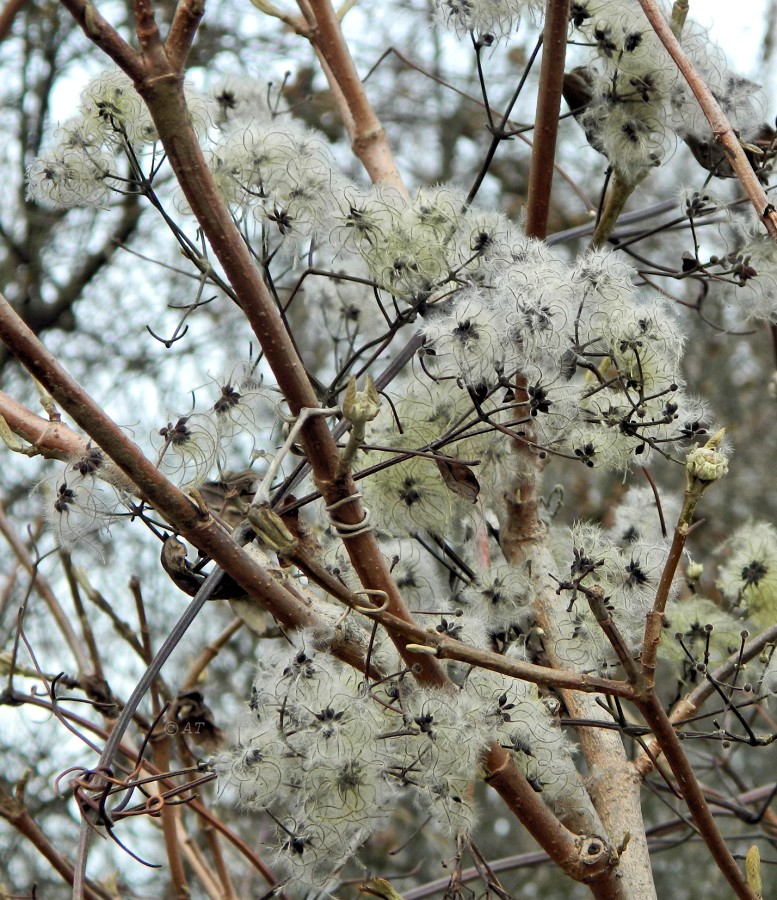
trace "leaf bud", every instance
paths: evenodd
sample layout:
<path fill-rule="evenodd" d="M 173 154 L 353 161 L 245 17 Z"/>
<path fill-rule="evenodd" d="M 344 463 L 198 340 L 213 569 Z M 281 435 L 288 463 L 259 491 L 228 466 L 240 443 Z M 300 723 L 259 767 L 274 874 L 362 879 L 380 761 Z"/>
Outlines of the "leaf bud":
<path fill-rule="evenodd" d="M 376 418 L 380 409 L 380 398 L 371 376 L 367 374 L 365 390 L 357 390 L 355 377 L 351 378 L 346 389 L 342 405 L 343 413 L 346 419 L 354 425 L 363 425 Z"/>
<path fill-rule="evenodd" d="M 728 461 L 725 455 L 718 450 L 726 431 L 722 429 L 711 437 L 703 447 L 696 447 L 687 454 L 686 461 L 686 471 L 689 491 L 703 489 L 709 484 L 725 476 L 728 471 Z"/>

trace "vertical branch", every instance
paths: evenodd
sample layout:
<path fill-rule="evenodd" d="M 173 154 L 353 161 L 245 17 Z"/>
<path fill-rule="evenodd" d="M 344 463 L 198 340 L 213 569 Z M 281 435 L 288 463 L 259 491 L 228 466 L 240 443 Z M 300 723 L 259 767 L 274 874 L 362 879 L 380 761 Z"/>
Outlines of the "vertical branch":
<path fill-rule="evenodd" d="M 547 0 L 536 119 L 530 169 L 525 232 L 527 236 L 542 239 L 546 238 L 563 81 L 569 14 L 569 0 Z"/>
<path fill-rule="evenodd" d="M 652 609 L 648 614 L 643 640 L 642 657 L 642 670 L 644 682 L 640 687 L 644 697 L 652 693 L 655 681 L 655 667 L 657 652 L 661 637 L 664 613 L 670 590 L 686 541 L 697 505 L 708 486 L 728 472 L 727 458 L 717 450 L 724 438 L 725 430 L 722 429 L 710 438 L 703 447 L 691 450 L 686 456 L 686 487 L 677 525 L 656 593 Z"/>
<path fill-rule="evenodd" d="M 777 212 L 769 201 L 766 194 L 746 156 L 737 135 L 717 101 L 685 53 L 667 21 L 654 0 L 639 0 L 642 8 L 653 29 L 687 82 L 710 124 L 715 141 L 721 145 L 734 172 L 751 201 L 757 215 L 763 222 L 770 236 L 777 242 Z"/>
<path fill-rule="evenodd" d="M 739 672 L 741 668 L 761 653 L 767 645 L 777 643 L 777 623 L 751 640 L 742 648 L 731 654 L 726 662 L 712 672 L 674 706 L 669 717 L 671 724 L 681 726 L 685 720 L 694 716 L 702 706 L 715 692 L 715 686 L 724 683 Z M 646 751 L 635 761 L 635 765 L 642 776 L 646 777 L 653 768 L 662 751 L 655 738 L 648 746 Z"/>
<path fill-rule="evenodd" d="M 86 612 L 70 555 L 65 550 L 60 550 L 60 557 L 78 620 L 80 625 L 83 642 L 87 647 L 91 661 L 91 668 L 88 681 L 92 689 L 99 687 L 104 690 L 106 695 L 110 694 L 102 663 L 99 649 L 89 617 Z M 110 714 L 110 707 L 100 710 L 105 714 Z M 87 690 L 88 695 L 93 692 Z"/>
<path fill-rule="evenodd" d="M 647 615 L 641 658 L 644 684 L 648 691 L 652 691 L 655 681 L 656 657 L 663 629 L 664 613 L 670 590 L 686 541 L 689 530 L 689 524 L 681 519 L 677 525 L 656 593 L 652 609 Z"/>
<path fill-rule="evenodd" d="M 315 23 L 311 26 L 309 37 L 321 60 L 330 84 L 344 99 L 349 115 L 344 123 L 348 129 L 352 150 L 364 166 L 373 182 L 393 187 L 406 197 L 407 191 L 396 164 L 382 124 L 375 113 L 369 101 L 342 33 L 339 20 L 329 0 L 306 0 Z"/>
<path fill-rule="evenodd" d="M 179 831 L 182 807 L 162 801 L 161 814 L 162 828 L 172 887 L 172 896 L 177 900 L 188 900 L 191 896 L 191 891 L 187 882 L 183 861 Z M 166 735 L 160 739 L 151 741 L 155 767 L 162 772 L 168 772 L 170 768 L 170 746 L 171 738 Z M 157 785 L 158 794 L 162 794 L 162 785 Z"/>

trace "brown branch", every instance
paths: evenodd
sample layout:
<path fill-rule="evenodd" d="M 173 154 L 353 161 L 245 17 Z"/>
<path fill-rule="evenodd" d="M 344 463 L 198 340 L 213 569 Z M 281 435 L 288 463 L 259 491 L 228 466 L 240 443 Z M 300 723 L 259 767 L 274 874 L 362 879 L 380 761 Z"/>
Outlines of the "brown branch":
<path fill-rule="evenodd" d="M 146 102 L 173 171 L 190 206 L 236 294 L 263 349 L 266 360 L 293 413 L 318 406 L 316 395 L 277 309 L 213 181 L 191 125 L 180 76 L 154 47 L 153 28 L 140 39 L 148 44 L 140 73 L 135 58 L 129 66 L 103 28 L 85 20 L 80 0 L 62 0 L 79 18 L 88 35 L 111 54 L 130 76 Z M 204 550 L 248 591 L 257 593 L 279 619 L 288 614 L 289 596 L 229 538 L 221 532 L 164 479 L 94 404 L 87 403 L 82 391 L 61 369 L 55 371 L 41 346 L 18 348 L 18 323 L 8 330 L 19 354 L 56 399 L 150 498 L 160 513 L 170 520 L 194 545 Z M 360 129 L 352 139 L 357 152 L 372 162 L 376 180 L 393 181 L 396 175 L 379 122 L 369 119 L 370 111 L 330 6 L 318 0 L 312 5 L 317 14 L 318 44 L 341 85 Z M 357 526 L 366 518 L 350 476 L 338 474 L 339 453 L 322 417 L 312 417 L 302 430 L 302 441 L 317 484 L 328 504 L 338 503 L 337 518 L 346 525 Z M 385 592 L 388 612 L 409 623 L 413 622 L 393 581 L 373 534 L 365 531 L 344 540 L 352 563 L 364 588 Z M 449 684 L 436 660 L 425 654 L 413 654 L 401 638 L 396 644 L 405 661 L 412 662 L 421 682 L 442 686 Z M 505 799 L 515 801 L 516 782 L 524 794 L 531 789 L 523 775 L 513 768 Z M 143 14 L 145 0 L 138 0 L 139 20 L 149 26 Z M 7 315 L 0 304 L 0 335 Z M 299 627 L 299 607 L 294 607 L 296 621 L 293 627 Z"/>
<path fill-rule="evenodd" d="M 107 686 L 100 653 L 90 619 L 86 612 L 81 596 L 78 583 L 70 555 L 65 550 L 60 550 L 60 558 L 71 595 L 83 638 L 83 642 L 88 650 L 91 661 L 91 668 L 85 672 Z"/>
<path fill-rule="evenodd" d="M 764 224 L 770 236 L 777 242 L 777 215 L 746 156 L 738 137 L 717 101 L 685 53 L 667 21 L 654 0 L 639 0 L 642 8 L 654 31 L 690 87 L 711 127 L 715 141 L 721 145 L 734 172 L 751 201 L 757 215 Z"/>
<path fill-rule="evenodd" d="M 90 40 L 121 68 L 132 80 L 142 78 L 144 70 L 140 55 L 123 39 L 113 27 L 96 9 L 91 0 L 61 0 L 64 7 L 68 10 Z"/>
<path fill-rule="evenodd" d="M 204 896 L 211 900 L 226 900 L 223 892 L 220 887 L 216 874 L 206 859 L 203 851 L 196 840 L 185 828 L 180 818 L 177 825 L 177 839 L 193 876 L 199 883 L 198 896 Z M 176 900 L 191 900 L 191 891 L 185 894 L 176 896 Z"/>
<path fill-rule="evenodd" d="M 640 685 L 641 672 L 634 658 L 610 613 L 607 607 L 604 591 L 600 585 L 595 585 L 591 588 L 586 588 L 581 585 L 579 589 L 585 596 L 597 622 L 607 638 L 616 654 L 631 684 L 638 690 Z"/>
<path fill-rule="evenodd" d="M 221 890 L 219 900 L 238 900 L 238 896 L 235 890 L 227 861 L 224 855 L 220 839 L 216 829 L 206 823 L 201 829 L 209 850 L 214 862 Z"/>
<path fill-rule="evenodd" d="M 584 673 L 538 665 L 475 647 L 434 631 L 427 631 L 413 622 L 408 623 L 385 610 L 376 609 L 368 611 L 363 598 L 351 591 L 319 564 L 302 552 L 289 554 L 289 559 L 306 575 L 331 595 L 352 609 L 364 613 L 385 627 L 390 634 L 398 633 L 404 636 L 409 644 L 433 649 L 437 659 L 450 659 L 526 681 L 550 687 L 567 688 L 589 693 L 602 693 L 629 699 L 633 696 L 633 690 L 627 683 Z"/>
<path fill-rule="evenodd" d="M 46 458 L 66 461 L 76 459 L 83 455 L 86 449 L 87 441 L 62 423 L 45 419 L 35 414 L 0 390 L 0 414 L 13 432 L 32 446 L 26 451 L 30 455 L 42 455 Z"/>
<path fill-rule="evenodd" d="M 617 900 L 627 896 L 615 872 L 618 856 L 600 835 L 575 835 L 563 826 L 509 759 L 507 752 L 500 745 L 492 744 L 484 758 L 487 783 L 496 789 L 511 810 L 559 867 L 573 879 L 597 887 L 595 895 Z"/>
<path fill-rule="evenodd" d="M 689 525 L 681 520 L 675 529 L 672 542 L 657 589 L 652 609 L 647 615 L 641 656 L 642 666 L 643 687 L 648 693 L 652 692 L 655 680 L 656 657 L 662 634 L 664 619 L 664 613 L 672 583 L 686 542 Z"/>
<path fill-rule="evenodd" d="M 542 239 L 546 238 L 550 203 L 564 72 L 569 16 L 569 0 L 547 0 L 536 118 L 529 177 L 525 232 L 527 236 Z"/>
<path fill-rule="evenodd" d="M 191 500 L 167 480 L 139 449 L 60 365 L 17 315 L 5 298 L 0 295 L 0 337 L 53 398 L 113 461 L 137 487 L 141 495 L 187 539 L 230 573 L 250 597 L 257 599 L 277 620 L 293 630 L 306 627 L 321 628 L 323 624 L 318 615 L 286 590 L 220 527 L 211 516 L 193 504 Z M 340 649 L 352 665 L 360 666 L 361 658 L 355 650 L 345 645 Z"/>
<path fill-rule="evenodd" d="M 599 828 L 613 845 L 629 844 L 618 865 L 624 889 L 645 900 L 656 897 L 640 804 L 641 778 L 632 770 L 619 733 L 593 728 L 580 728 L 578 738 L 590 774 L 585 789 L 592 800 L 594 811 L 585 813 L 590 822 L 589 831 Z M 505 495 L 507 518 L 500 535 L 500 543 L 507 559 L 516 564 L 530 562 L 534 571 L 543 574 L 545 582 L 534 603 L 535 616 L 543 632 L 543 645 L 552 669 L 563 670 L 566 664 L 556 651 L 564 646 L 566 637 L 557 626 L 559 599 L 547 574 L 555 568 L 547 546 L 547 530 L 539 515 L 538 482 L 542 473 L 541 465 L 525 445 L 515 445 L 512 451 L 524 457 L 524 462 Z M 581 720 L 595 720 L 600 712 L 596 698 L 574 689 L 559 689 L 571 716 Z M 519 402 L 528 398 L 525 377 L 516 382 L 516 398 Z"/>
<path fill-rule="evenodd" d="M 4 41 L 10 32 L 16 17 L 20 11 L 24 4 L 25 0 L 8 0 L 0 13 L 0 42 Z"/>
<path fill-rule="evenodd" d="M 747 883 L 719 830 L 690 764 L 683 750 L 678 736 L 670 720 L 657 697 L 653 694 L 646 700 L 638 699 L 634 702 L 653 732 L 673 773 L 686 804 L 702 837 L 710 851 L 712 857 L 738 897 L 748 900 L 757 900 L 757 896 Z"/>
<path fill-rule="evenodd" d="M 156 20 L 153 9 L 152 0 L 131 0 L 136 24 L 135 28 L 146 73 L 153 70 L 165 70 L 169 68 L 171 74 L 182 75 L 182 68 L 174 68 L 170 65 Z"/>
<path fill-rule="evenodd" d="M 724 683 L 738 671 L 740 667 L 756 657 L 770 644 L 777 642 L 777 623 L 745 644 L 741 651 L 738 650 L 731 654 L 725 663 L 712 672 L 673 707 L 669 718 L 673 725 L 682 725 L 683 721 L 695 715 L 706 701 L 716 692 L 714 685 Z M 652 770 L 661 752 L 661 746 L 654 740 L 648 746 L 645 753 L 635 760 L 635 766 L 641 776 L 646 777 Z"/>
<path fill-rule="evenodd" d="M 339 92 L 345 100 L 349 115 L 344 123 L 348 129 L 353 152 L 362 163 L 373 182 L 391 186 L 407 197 L 407 192 L 397 167 L 383 127 L 369 101 L 342 33 L 339 20 L 329 0 L 307 0 L 306 4 L 314 17 L 314 23 L 310 29 L 309 37 L 320 58 L 325 64 L 324 69 L 331 87 Z"/>
<path fill-rule="evenodd" d="M 187 804 L 201 819 L 225 838 L 264 878 L 270 886 L 278 886 L 278 880 L 267 866 L 250 846 L 228 826 L 205 806 L 201 799 L 193 798 Z M 106 729 L 80 716 L 65 709 L 59 709 L 57 714 L 82 730 L 87 731 L 105 740 L 108 736 Z M 8 694 L 7 700 L 18 706 L 27 704 L 35 706 L 51 714 L 53 710 L 49 699 L 31 694 L 13 691 Z M 148 760 L 144 758 L 139 760 L 140 768 L 137 772 L 145 771 L 151 776 L 162 781 L 165 786 L 173 787 L 172 783 Z M 127 759 L 135 759 L 137 755 L 137 747 L 125 743 L 119 745 L 118 752 Z M 280 893 L 281 900 L 288 900 L 285 894 Z"/>
<path fill-rule="evenodd" d="M 180 691 L 186 691 L 195 688 L 209 664 L 215 659 L 219 652 L 242 627 L 244 623 L 242 619 L 236 617 L 212 642 L 204 646 L 195 660 L 190 664 L 188 672 Z"/>
<path fill-rule="evenodd" d="M 0 784 L 0 818 L 4 819 L 41 853 L 51 867 L 64 881 L 72 886 L 74 882 L 74 866 L 56 848 L 30 814 L 23 801 L 23 790 L 18 784 L 15 795 L 8 794 Z M 84 886 L 83 895 L 86 900 L 110 900 L 111 895 L 98 886 L 88 882 Z"/>
<path fill-rule="evenodd" d="M 276 305 L 254 264 L 253 260 L 218 191 L 198 143 L 188 111 L 180 78 L 155 51 L 149 57 L 147 71 L 136 83 L 136 88 L 146 101 L 172 168 L 188 202 L 234 290 L 293 414 L 297 416 L 303 408 L 318 408 L 318 399 Z M 349 497 L 354 498 L 338 508 L 338 519 L 348 526 L 355 526 L 364 521 L 366 514 L 357 497 L 355 484 L 350 476 L 338 474 L 339 454 L 334 440 L 322 417 L 310 417 L 302 430 L 302 441 L 318 487 L 328 504 L 339 503 Z M 411 617 L 390 575 L 388 566 L 372 533 L 366 530 L 345 540 L 351 562 L 365 589 L 384 590 L 389 596 L 392 613 L 411 622 Z M 444 683 L 445 679 L 436 661 L 415 659 L 428 683 Z M 403 654 L 401 642 L 397 649 Z"/>
<path fill-rule="evenodd" d="M 162 783 L 157 785 L 158 791 L 157 795 L 161 800 L 161 813 L 162 829 L 171 881 L 171 896 L 178 900 L 190 900 L 191 892 L 187 883 L 178 831 L 181 815 L 181 810 L 179 806 L 164 802 L 161 796 L 163 789 Z M 151 740 L 151 745 L 155 766 L 161 772 L 166 772 L 170 770 L 170 737 L 164 737 L 158 740 Z"/>
<path fill-rule="evenodd" d="M 7 516 L 3 504 L 0 502 L 0 530 L 20 564 L 32 578 L 33 587 L 44 602 L 70 650 L 78 667 L 79 677 L 90 671 L 89 658 L 73 628 L 69 616 L 62 607 L 49 583 L 36 568 L 30 553 Z"/>
<path fill-rule="evenodd" d="M 607 837 L 615 845 L 629 843 L 620 861 L 619 869 L 625 889 L 643 900 L 656 897 L 640 804 L 641 781 L 628 759 L 619 732 L 596 728 L 579 728 L 577 736 L 589 773 L 586 788 Z M 552 586 L 548 585 L 539 593 L 535 605 L 537 620 L 544 632 L 543 646 L 553 668 L 563 668 L 564 662 L 557 652 L 564 646 L 565 636 L 557 626 L 559 599 Z M 570 715 L 579 720 L 596 720 L 602 712 L 595 696 L 575 690 L 564 689 L 560 692 Z M 552 561 L 548 559 L 546 548 L 536 548 L 532 563 L 545 571 L 552 571 Z"/>
<path fill-rule="evenodd" d="M 165 44 L 168 60 L 175 71 L 183 71 L 190 50 L 195 38 L 199 24 L 205 12 L 205 0 L 179 0 L 175 13 Z"/>

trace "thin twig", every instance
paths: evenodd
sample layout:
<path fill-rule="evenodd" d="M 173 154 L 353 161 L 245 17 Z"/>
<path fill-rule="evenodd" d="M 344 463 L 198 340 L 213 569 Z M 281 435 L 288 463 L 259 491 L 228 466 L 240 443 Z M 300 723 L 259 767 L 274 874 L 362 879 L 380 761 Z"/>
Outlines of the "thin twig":
<path fill-rule="evenodd" d="M 221 650 L 244 625 L 243 619 L 235 618 L 213 641 L 203 647 L 196 659 L 192 662 L 182 686 L 181 690 L 186 691 L 195 687 L 199 682 L 205 670 Z"/>

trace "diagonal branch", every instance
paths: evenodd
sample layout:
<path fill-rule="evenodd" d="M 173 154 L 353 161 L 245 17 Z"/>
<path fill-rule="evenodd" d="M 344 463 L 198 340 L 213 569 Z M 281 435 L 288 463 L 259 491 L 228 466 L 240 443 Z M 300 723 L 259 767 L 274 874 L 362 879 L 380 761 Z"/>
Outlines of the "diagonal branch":
<path fill-rule="evenodd" d="M 68 10 L 90 40 L 121 68 L 133 80 L 142 78 L 144 73 L 143 63 L 139 55 L 118 33 L 113 27 L 96 9 L 91 0 L 61 0 L 64 7 Z"/>
<path fill-rule="evenodd" d="M 635 704 L 651 728 L 678 783 L 679 788 L 703 839 L 707 845 L 715 862 L 733 889 L 736 896 L 748 900 L 757 900 L 757 895 L 748 884 L 719 830 L 693 770 L 682 748 L 680 740 L 670 720 L 657 697 L 653 693 L 647 701 L 636 699 Z"/>
<path fill-rule="evenodd" d="M 173 69 L 177 71 L 183 71 L 190 50 L 195 38 L 199 24 L 205 12 L 205 5 L 204 0 L 180 0 L 177 7 L 165 44 L 167 56 Z"/>
<path fill-rule="evenodd" d="M 179 73 L 174 72 L 164 54 L 158 52 L 145 8 L 146 0 L 137 0 L 137 14 L 147 32 L 149 53 L 144 60 L 144 71 L 135 80 L 135 87 L 146 102 L 172 169 L 193 212 L 229 280 L 257 338 L 278 384 L 295 416 L 303 409 L 320 407 L 317 396 L 273 298 L 263 280 L 216 186 L 193 129 Z M 373 533 L 365 528 L 359 532 L 358 526 L 366 522 L 366 514 L 359 500 L 355 484 L 350 476 L 338 473 L 339 453 L 328 427 L 321 417 L 311 417 L 302 429 L 302 441 L 319 489 L 329 505 L 338 504 L 338 520 L 353 530 L 345 543 L 352 564 L 365 589 L 383 591 L 388 593 L 391 612 L 408 622 L 412 619 L 393 580 Z M 398 649 L 411 665 L 419 666 L 424 678 L 431 683 L 443 684 L 445 679 L 437 662 L 431 658 L 411 659 L 399 640 Z M 100 31 L 100 45 L 113 46 Z M 70 8 L 81 0 L 62 0 Z M 134 70 L 124 69 L 132 77 Z"/>
<path fill-rule="evenodd" d="M 179 529 L 186 538 L 213 558 L 216 563 L 228 571 L 251 596 L 255 596 L 282 622 L 293 628 L 318 625 L 318 617 L 284 589 L 221 529 L 165 478 L 46 350 L 5 300 L 0 295 L 0 336 L 61 407 L 78 423 L 139 488 L 160 513 Z M 602 880 L 617 887 L 613 870 L 615 861 L 606 843 L 595 836 L 580 837 L 568 831 L 544 805 L 501 747 L 492 744 L 486 763 L 494 784 L 508 804 L 538 836 L 546 841 L 543 846 L 568 874 L 579 880 Z M 202 597 L 199 603 L 192 603 L 181 620 L 189 621 L 204 601 Z M 347 659 L 348 645 L 344 644 L 342 658 L 358 667 L 359 660 Z M 132 706 L 132 697 L 122 714 L 128 716 Z M 447 685 L 442 676 L 430 683 Z M 172 634 L 160 650 L 158 656 L 172 641 Z M 156 673 L 149 670 L 143 679 L 153 678 Z M 121 738 L 117 723 L 115 743 Z M 85 851 L 81 851 L 78 859 L 85 862 Z M 143 685 L 143 680 L 132 695 L 139 693 Z M 111 741 L 103 753 L 107 756 Z M 213 574 L 205 584 L 212 584 Z"/>
<path fill-rule="evenodd" d="M 257 599 L 280 622 L 293 629 L 321 626 L 318 616 L 283 587 L 222 529 L 209 514 L 205 513 L 162 475 L 156 467 L 64 369 L 23 322 L 4 297 L 0 296 L 0 337 L 57 403 L 123 471 L 145 499 L 192 544 L 207 554 L 223 569 L 227 569 L 248 595 Z M 358 666 L 359 662 L 353 650 L 348 661 Z"/>
<path fill-rule="evenodd" d="M 18 561 L 31 578 L 33 587 L 44 602 L 74 657 L 78 668 L 79 675 L 87 675 L 91 670 L 88 656 L 72 626 L 70 618 L 59 602 L 50 584 L 39 572 L 33 559 L 13 524 L 6 514 L 4 505 L 0 502 L 0 531 Z"/>
<path fill-rule="evenodd" d="M 23 801 L 23 794 L 18 785 L 15 795 L 10 795 L 0 783 L 0 819 L 5 819 L 14 828 L 34 847 L 42 854 L 52 868 L 66 883 L 73 884 L 75 873 L 73 865 L 57 848 L 55 841 L 49 838 L 33 818 Z M 100 886 L 90 882 L 83 885 L 83 897 L 87 900 L 109 900 L 111 895 Z"/>
<path fill-rule="evenodd" d="M 763 222 L 770 236 L 777 242 L 777 212 L 769 201 L 765 192 L 746 156 L 738 137 L 716 99 L 687 56 L 657 4 L 654 0 L 639 0 L 642 8 L 653 29 L 687 82 L 709 122 L 716 142 L 721 145 L 732 168 L 751 201 L 757 215 Z"/>
<path fill-rule="evenodd" d="M 748 642 L 740 649 L 730 655 L 726 662 L 712 672 L 674 706 L 669 717 L 673 725 L 681 726 L 685 720 L 695 715 L 702 706 L 715 692 L 715 685 L 725 683 L 743 667 L 762 652 L 767 645 L 777 643 L 777 623 Z M 662 751 L 660 745 L 654 740 L 647 748 L 645 753 L 635 760 L 635 766 L 643 777 L 647 776 L 653 768 Z"/>

